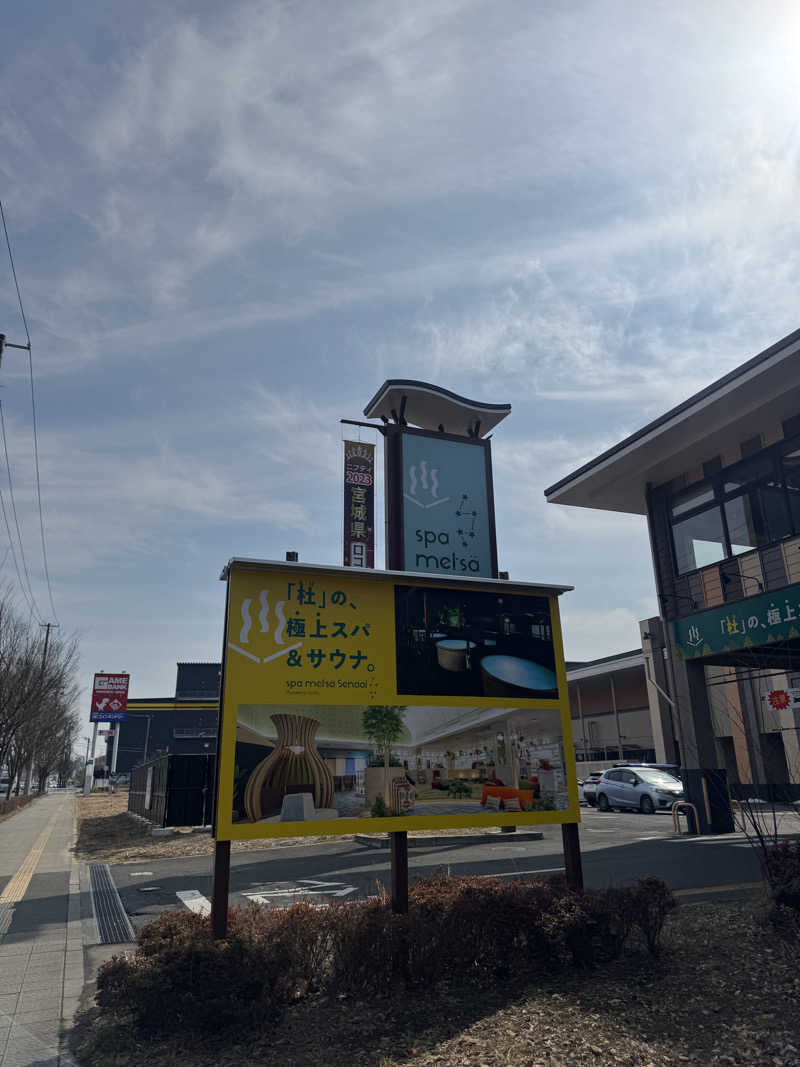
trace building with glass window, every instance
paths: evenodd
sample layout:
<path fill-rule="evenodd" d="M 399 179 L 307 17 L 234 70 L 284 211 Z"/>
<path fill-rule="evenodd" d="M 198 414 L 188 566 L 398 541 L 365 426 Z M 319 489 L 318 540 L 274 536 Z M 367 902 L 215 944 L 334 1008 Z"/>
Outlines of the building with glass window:
<path fill-rule="evenodd" d="M 548 502 L 647 516 L 660 615 L 640 624 L 658 760 L 678 762 L 691 771 L 725 771 L 725 775 L 694 775 L 701 817 L 708 814 L 725 781 L 737 791 L 770 790 L 794 799 L 800 793 L 800 426 L 800 331 L 794 332 L 545 490 Z"/>

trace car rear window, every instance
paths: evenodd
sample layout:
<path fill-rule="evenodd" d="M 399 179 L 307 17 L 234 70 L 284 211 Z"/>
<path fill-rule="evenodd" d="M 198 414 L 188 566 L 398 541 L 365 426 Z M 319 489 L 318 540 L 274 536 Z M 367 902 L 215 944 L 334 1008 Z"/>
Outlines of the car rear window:
<path fill-rule="evenodd" d="M 650 784 L 667 787 L 678 785 L 682 785 L 679 779 L 668 773 L 661 771 L 645 769 L 637 769 L 637 773 L 642 779 Z"/>

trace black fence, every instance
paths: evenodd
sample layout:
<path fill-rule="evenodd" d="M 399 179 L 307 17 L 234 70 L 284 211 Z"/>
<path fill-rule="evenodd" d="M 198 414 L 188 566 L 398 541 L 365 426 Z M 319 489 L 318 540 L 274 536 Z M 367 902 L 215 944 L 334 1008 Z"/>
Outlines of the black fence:
<path fill-rule="evenodd" d="M 134 766 L 131 773 L 128 810 L 143 817 L 157 827 L 176 826 L 203 826 L 211 824 L 216 756 L 201 754 L 189 755 L 171 754 Z"/>
<path fill-rule="evenodd" d="M 788 783 L 776 784 L 764 783 L 758 784 L 730 782 L 729 786 L 731 798 L 743 802 L 760 801 L 767 805 L 793 805 L 800 800 L 800 783 Z"/>

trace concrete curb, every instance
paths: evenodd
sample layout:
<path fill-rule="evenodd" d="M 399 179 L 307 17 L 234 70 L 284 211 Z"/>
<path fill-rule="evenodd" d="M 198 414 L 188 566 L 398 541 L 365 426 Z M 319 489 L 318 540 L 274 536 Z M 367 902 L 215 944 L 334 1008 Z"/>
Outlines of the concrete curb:
<path fill-rule="evenodd" d="M 422 837 L 408 837 L 408 848 L 424 848 L 458 844 L 469 846 L 488 843 L 503 844 L 522 843 L 542 840 L 544 836 L 541 832 L 517 832 L 513 834 L 504 834 L 496 831 L 481 834 L 467 835 L 442 835 Z M 355 842 L 369 848 L 378 849 L 389 849 L 389 839 L 388 834 L 355 834 Z"/>

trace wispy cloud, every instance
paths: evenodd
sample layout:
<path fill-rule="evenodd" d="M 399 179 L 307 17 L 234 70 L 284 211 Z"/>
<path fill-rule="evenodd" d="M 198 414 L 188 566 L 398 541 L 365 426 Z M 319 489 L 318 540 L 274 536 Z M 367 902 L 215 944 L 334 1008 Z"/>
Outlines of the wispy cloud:
<path fill-rule="evenodd" d="M 543 487 L 796 326 L 798 129 L 791 112 L 800 84 L 795 48 L 800 19 L 795 4 L 735 5 L 526 4 L 523 0 L 414 0 L 389 7 L 359 0 L 166 5 L 144 0 L 134 12 L 122 4 L 55 7 L 45 23 L 19 9 L 3 13 L 13 48 L 0 75 L 3 180 L 33 336 L 40 402 L 42 475 L 54 577 L 68 615 L 88 627 L 87 657 L 123 640 L 140 677 L 167 684 L 145 620 L 184 618 L 203 654 L 218 654 L 215 573 L 231 553 L 270 555 L 292 546 L 308 558 L 337 560 L 340 522 L 340 415 L 356 415 L 383 377 L 419 377 L 480 398 L 513 402 L 513 413 L 494 435 L 500 553 L 513 574 L 576 583 L 564 604 L 570 655 L 603 654 L 635 641 L 634 619 L 653 610 L 649 551 L 642 519 L 546 506 Z M 25 360 L 7 352 L 2 379 L 26 537 L 37 532 Z M 126 606 L 107 634 L 93 630 L 103 598 L 95 584 Z M 0 329 L 21 329 L 9 278 L 0 288 Z"/>

